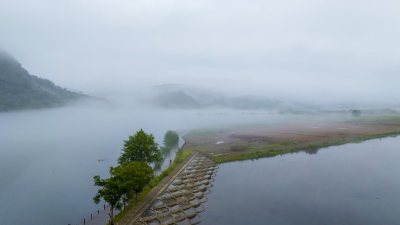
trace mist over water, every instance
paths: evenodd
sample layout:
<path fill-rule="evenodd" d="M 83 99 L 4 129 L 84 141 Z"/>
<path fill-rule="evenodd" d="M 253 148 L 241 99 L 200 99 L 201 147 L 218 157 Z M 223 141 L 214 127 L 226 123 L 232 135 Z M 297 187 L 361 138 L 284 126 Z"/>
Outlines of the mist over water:
<path fill-rule="evenodd" d="M 198 127 L 223 127 L 233 123 L 237 124 L 253 122 L 270 122 L 281 117 L 267 112 L 255 114 L 250 112 L 226 110 L 203 111 L 193 110 L 165 110 L 158 108 L 152 108 L 136 105 L 122 107 L 107 103 L 90 103 L 84 103 L 60 108 L 4 113 L 0 113 L 0 172 L 0 217 L 3 224 L 16 224 L 20 225 L 39 224 L 45 225 L 62 224 L 77 224 L 103 206 L 94 204 L 92 198 L 96 191 L 92 179 L 93 175 L 108 176 L 108 167 L 116 165 L 116 161 L 120 154 L 124 140 L 141 128 L 154 135 L 158 143 L 162 144 L 164 134 L 168 130 L 178 130 L 182 131 Z"/>
<path fill-rule="evenodd" d="M 202 224 L 269 224 L 292 225 L 324 224 L 328 225 L 351 224 L 369 225 L 382 224 L 399 224 L 398 207 L 400 203 L 400 168 L 398 162 L 400 158 L 399 143 L 400 145 L 400 137 L 377 140 L 372 140 L 361 143 L 338 146 L 321 149 L 315 154 L 299 153 L 289 154 L 277 157 L 260 159 L 252 161 L 234 162 L 219 165 L 218 173 L 205 206 L 206 210 L 200 215 L 203 219 Z"/>
<path fill-rule="evenodd" d="M 315 0 L 250 1 L 240 0 L 162 0 L 74 0 L 62 1 L 40 0 L 2 0 L 0 6 L 0 50 L 10 53 L 30 74 L 48 79 L 63 88 L 103 99 L 98 101 L 83 101 L 59 108 L 0 113 L 0 224 L 31 225 L 77 224 L 101 207 L 94 204 L 92 198 L 96 191 L 93 182 L 93 175 L 107 177 L 109 167 L 115 165 L 125 139 L 140 129 L 153 134 L 160 145 L 166 130 L 186 131 L 199 128 L 221 129 L 232 126 L 279 123 L 293 123 L 305 120 L 319 120 L 327 123 L 352 117 L 351 110 L 366 115 L 386 115 L 400 112 L 399 90 L 400 32 L 400 2 L 393 0 L 380 1 L 340 0 L 319 1 Z M 26 86 L 14 86 L 18 76 L 14 69 L 17 64 L 0 68 L 0 75 L 7 74 L 7 80 L 0 79 L 0 100 L 10 100 L 9 106 L 17 102 L 14 93 L 26 93 Z M 33 102 L 27 101 L 26 108 L 35 107 L 35 95 L 27 94 Z M 40 88 L 37 82 L 31 87 Z"/>

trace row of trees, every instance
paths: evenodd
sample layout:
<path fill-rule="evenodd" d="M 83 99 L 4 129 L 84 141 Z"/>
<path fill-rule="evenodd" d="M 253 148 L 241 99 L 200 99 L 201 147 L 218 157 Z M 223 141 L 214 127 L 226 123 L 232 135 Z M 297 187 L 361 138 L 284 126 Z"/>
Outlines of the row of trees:
<path fill-rule="evenodd" d="M 113 224 L 114 210 L 117 209 L 121 209 L 124 204 L 135 195 L 135 199 L 138 193 L 142 191 L 145 186 L 149 184 L 154 177 L 154 173 L 150 165 L 162 160 L 161 154 L 153 135 L 147 134 L 142 129 L 134 135 L 125 140 L 121 155 L 118 160 L 119 165 L 115 167 L 110 167 L 109 172 L 111 176 L 107 179 L 103 179 L 98 176 L 94 176 L 94 184 L 100 188 L 93 199 L 97 205 L 102 199 L 110 205 L 110 209 L 109 213 L 111 224 Z"/>
<path fill-rule="evenodd" d="M 94 176 L 94 184 L 100 188 L 93 199 L 97 205 L 102 199 L 110 205 L 110 209 L 109 213 L 111 224 L 113 224 L 114 212 L 115 209 L 121 209 L 123 205 L 126 205 L 130 199 L 137 196 L 150 182 L 154 177 L 154 172 L 150 165 L 160 165 L 163 158 L 158 145 L 155 141 L 154 135 L 145 133 L 142 129 L 134 135 L 125 140 L 121 155 L 118 160 L 118 166 L 110 168 L 109 172 L 110 176 L 108 179 L 103 179 L 98 176 Z M 165 134 L 164 141 L 164 147 L 169 149 L 178 144 L 179 138 L 178 134 L 174 131 L 169 131 Z"/>

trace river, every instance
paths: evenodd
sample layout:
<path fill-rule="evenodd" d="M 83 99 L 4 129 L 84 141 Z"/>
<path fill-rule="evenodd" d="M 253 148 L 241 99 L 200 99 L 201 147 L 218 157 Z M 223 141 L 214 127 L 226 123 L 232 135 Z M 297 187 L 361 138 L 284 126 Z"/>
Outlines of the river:
<path fill-rule="evenodd" d="M 399 208 L 400 202 L 400 137 L 372 140 L 355 144 L 349 144 L 321 149 L 315 154 L 297 153 L 271 158 L 228 163 L 220 165 L 219 170 L 205 206 L 206 210 L 202 214 L 203 224 L 243 224 L 302 225 L 322 224 L 327 225 L 351 224 L 356 225 L 373 225 L 380 224 L 391 225 L 400 224 Z"/>
<path fill-rule="evenodd" d="M 99 175 L 103 177 L 108 177 L 108 167 L 116 165 L 116 161 L 120 154 L 124 140 L 141 128 L 154 135 L 158 143 L 162 143 L 163 136 L 167 130 L 178 130 L 182 131 L 197 127 L 201 127 L 209 125 L 218 126 L 223 126 L 234 121 L 264 121 L 272 117 L 267 114 L 219 111 L 175 110 L 146 109 L 142 107 L 117 107 L 106 104 L 92 104 L 65 107 L 61 108 L 4 113 L 0 113 L 0 225 L 30 225 L 35 224 L 46 225 L 81 224 L 83 220 L 102 207 L 102 204 L 98 205 L 94 204 L 92 199 L 97 190 L 93 185 L 93 175 Z M 162 167 L 168 167 L 169 161 L 165 162 Z"/>

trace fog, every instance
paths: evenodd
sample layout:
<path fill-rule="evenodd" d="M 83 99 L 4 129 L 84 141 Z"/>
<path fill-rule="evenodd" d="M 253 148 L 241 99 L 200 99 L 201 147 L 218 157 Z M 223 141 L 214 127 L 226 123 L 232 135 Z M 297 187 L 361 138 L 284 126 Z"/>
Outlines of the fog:
<path fill-rule="evenodd" d="M 163 109 L 151 107 L 134 107 L 130 105 L 120 106 L 114 103 L 104 102 L 89 102 L 83 101 L 59 108 L 0 113 L 0 181 L 0 217 L 3 224 L 79 224 L 103 206 L 94 204 L 92 199 L 97 189 L 93 184 L 93 176 L 109 177 L 108 170 L 110 166 L 115 166 L 123 145 L 123 141 L 140 129 L 153 134 L 158 143 L 162 144 L 164 134 L 169 130 L 176 130 L 183 133 L 196 128 L 222 128 L 234 125 L 257 123 L 272 123 L 285 120 L 282 116 L 268 112 L 253 113 L 249 112 L 217 109 L 213 110 L 189 110 Z"/>
<path fill-rule="evenodd" d="M 345 1 L 287 0 L 278 2 L 231 0 L 212 1 L 208 0 L 194 1 L 170 0 L 161 1 L 151 0 L 125 0 L 107 1 L 103 0 L 69 1 L 31 0 L 3 0 L 0 9 L 0 46 L 12 54 L 32 73 L 49 79 L 62 86 L 97 96 L 105 97 L 119 93 L 126 95 L 133 89 L 167 83 L 192 84 L 228 93 L 234 93 L 279 97 L 315 103 L 340 102 L 395 103 L 400 90 L 396 87 L 400 80 L 398 66 L 400 47 L 397 43 L 400 35 L 398 14 L 400 6 L 399 1 Z"/>
<path fill-rule="evenodd" d="M 350 116 L 349 109 L 400 109 L 399 94 L 400 29 L 399 1 L 296 0 L 266 1 L 222 0 L 218 1 L 204 0 L 191 1 L 177 0 L 76 0 L 62 1 L 40 0 L 2 0 L 0 6 L 0 47 L 15 57 L 30 73 L 50 80 L 62 87 L 97 97 L 102 100 L 76 102 L 61 108 L 57 108 L 0 113 L 0 172 L 0 193 L 0 217 L 3 224 L 76 224 L 99 208 L 91 201 L 97 189 L 93 186 L 93 175 L 108 176 L 108 167 L 116 164 L 124 140 L 141 128 L 155 136 L 157 142 L 161 143 L 166 130 L 187 131 L 200 128 L 221 128 L 229 126 L 301 121 L 301 119 L 321 119 L 328 121 Z M 157 104 L 157 97 L 171 94 L 169 107 Z M 319 117 L 318 113 L 325 110 L 333 113 Z M 253 106 L 267 100 L 265 108 Z M 175 100 L 171 96 L 181 97 L 185 101 Z"/>

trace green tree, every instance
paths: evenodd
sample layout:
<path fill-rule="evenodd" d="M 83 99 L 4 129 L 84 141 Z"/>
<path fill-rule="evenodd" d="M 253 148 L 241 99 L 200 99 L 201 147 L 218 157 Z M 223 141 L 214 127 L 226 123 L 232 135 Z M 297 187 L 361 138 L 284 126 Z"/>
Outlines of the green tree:
<path fill-rule="evenodd" d="M 131 162 L 115 167 L 110 167 L 110 178 L 106 179 L 101 179 L 100 176 L 94 176 L 95 185 L 101 187 L 98 192 L 93 199 L 97 205 L 102 198 L 110 205 L 110 209 L 109 214 L 111 223 L 113 223 L 114 209 L 121 209 L 122 205 L 121 201 L 127 202 L 132 192 L 135 193 L 135 198 L 139 192 L 154 178 L 153 171 L 146 163 L 142 162 Z"/>
<path fill-rule="evenodd" d="M 352 110 L 351 111 L 352 115 L 356 117 L 357 117 L 361 116 L 362 112 L 360 111 L 362 110 L 354 109 Z"/>
<path fill-rule="evenodd" d="M 119 158 L 118 161 L 121 165 L 125 163 L 135 161 L 144 162 L 147 164 L 154 162 L 160 161 L 162 159 L 160 151 L 157 143 L 156 143 L 152 134 L 146 134 L 142 129 L 133 136 L 130 136 L 129 139 L 124 141 L 124 147 L 122 150 L 123 152 Z"/>
<path fill-rule="evenodd" d="M 173 131 L 170 131 L 166 132 L 166 133 L 164 137 L 164 145 L 167 146 L 172 147 L 177 145 L 179 141 L 179 134 L 178 136 L 177 132 Z"/>
<path fill-rule="evenodd" d="M 144 187 L 149 184 L 150 181 L 154 178 L 153 171 L 146 163 L 133 161 L 133 162 L 126 163 L 121 166 L 113 167 L 110 169 L 110 173 L 119 180 L 120 184 L 120 188 L 124 191 L 125 194 L 129 195 L 133 191 L 136 195 L 143 190 Z"/>
<path fill-rule="evenodd" d="M 100 176 L 94 176 L 94 182 L 96 186 L 102 187 L 102 188 L 98 190 L 98 192 L 93 199 L 96 204 L 98 204 L 102 198 L 110 205 L 110 209 L 108 214 L 110 218 L 111 224 L 113 224 L 114 213 L 114 209 L 117 208 L 117 209 L 121 209 L 122 205 L 120 201 L 122 197 L 125 193 L 124 194 L 124 190 L 121 186 L 120 182 L 116 178 L 112 176 L 108 179 L 101 179 Z"/>

